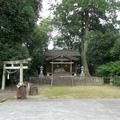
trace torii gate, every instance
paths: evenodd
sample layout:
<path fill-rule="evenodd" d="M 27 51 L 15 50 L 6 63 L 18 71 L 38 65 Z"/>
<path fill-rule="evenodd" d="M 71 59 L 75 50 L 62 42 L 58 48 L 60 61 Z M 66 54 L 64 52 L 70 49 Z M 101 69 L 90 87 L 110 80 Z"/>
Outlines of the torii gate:
<path fill-rule="evenodd" d="M 4 61 L 3 64 L 3 69 L 2 82 L 1 90 L 4 90 L 5 88 L 5 80 L 6 70 L 14 70 L 19 69 L 20 71 L 20 75 L 19 82 L 21 86 L 23 83 L 23 69 L 28 69 L 28 66 L 23 64 L 28 64 L 28 61 L 31 61 L 28 59 L 25 60 L 21 60 L 11 61 Z"/>

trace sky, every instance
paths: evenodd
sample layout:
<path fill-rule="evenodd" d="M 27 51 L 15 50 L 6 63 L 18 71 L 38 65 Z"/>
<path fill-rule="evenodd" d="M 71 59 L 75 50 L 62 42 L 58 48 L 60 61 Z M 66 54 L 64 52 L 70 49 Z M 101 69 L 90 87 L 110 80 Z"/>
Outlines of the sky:
<path fill-rule="evenodd" d="M 49 0 L 43 0 L 42 5 L 42 7 L 43 5 L 42 10 L 40 14 L 43 18 L 47 18 L 50 14 L 49 8 L 50 8 Z M 53 4 L 53 2 L 55 1 L 51 0 Z"/>
<path fill-rule="evenodd" d="M 52 15 L 49 10 L 50 6 L 50 4 L 62 3 L 60 2 L 63 0 L 43 0 L 42 4 L 43 8 L 42 9 L 41 16 L 44 18 L 46 18 L 50 15 Z"/>

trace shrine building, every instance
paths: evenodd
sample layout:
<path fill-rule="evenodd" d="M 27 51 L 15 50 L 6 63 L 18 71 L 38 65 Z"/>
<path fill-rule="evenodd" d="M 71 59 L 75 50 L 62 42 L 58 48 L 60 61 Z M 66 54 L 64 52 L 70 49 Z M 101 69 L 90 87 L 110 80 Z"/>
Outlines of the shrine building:
<path fill-rule="evenodd" d="M 47 70 L 47 75 L 74 75 L 76 72 L 76 66 L 78 61 L 79 63 L 80 57 L 80 53 L 72 50 L 47 50 L 45 53 L 47 64 L 46 62 Z"/>

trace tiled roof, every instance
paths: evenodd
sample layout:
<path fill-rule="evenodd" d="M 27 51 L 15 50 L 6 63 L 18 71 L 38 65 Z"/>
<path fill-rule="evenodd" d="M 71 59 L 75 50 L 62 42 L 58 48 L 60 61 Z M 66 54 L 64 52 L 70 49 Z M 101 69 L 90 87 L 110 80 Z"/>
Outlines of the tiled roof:
<path fill-rule="evenodd" d="M 45 52 L 45 56 L 49 57 L 50 56 L 68 56 L 71 57 L 69 56 L 73 57 L 71 56 L 79 57 L 80 55 L 80 53 L 76 51 L 70 50 L 48 50 Z"/>

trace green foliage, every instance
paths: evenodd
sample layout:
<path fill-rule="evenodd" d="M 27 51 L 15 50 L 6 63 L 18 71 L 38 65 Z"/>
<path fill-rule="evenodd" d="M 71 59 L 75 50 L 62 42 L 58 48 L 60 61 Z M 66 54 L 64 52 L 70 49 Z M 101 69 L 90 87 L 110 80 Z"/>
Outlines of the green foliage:
<path fill-rule="evenodd" d="M 39 49 L 44 50 L 46 48 L 49 37 L 48 38 L 48 33 L 50 29 L 51 21 L 48 19 L 43 19 L 39 25 L 37 26 L 35 26 L 35 28 L 33 32 L 31 34 L 29 39 L 27 40 L 26 45 L 29 50 L 31 56 L 34 52 L 32 52 L 36 49 L 41 48 Z"/>
<path fill-rule="evenodd" d="M 86 24 L 88 24 L 87 26 L 89 31 L 92 30 L 97 31 L 95 30 L 100 30 L 102 29 L 102 25 L 100 21 L 100 19 L 107 21 L 108 21 L 108 19 L 105 14 L 107 13 L 105 12 L 109 10 L 109 3 L 104 0 L 99 0 L 101 1 L 95 0 L 90 0 L 92 1 L 86 0 L 76 0 L 78 1 L 72 0 L 63 0 L 61 4 L 56 7 L 54 22 L 55 24 L 59 29 L 62 34 L 60 41 L 59 38 L 56 44 L 58 45 L 61 44 L 64 46 L 65 43 L 68 47 L 72 48 L 76 43 L 79 44 L 79 48 L 80 46 L 80 39 L 82 39 L 85 33 Z M 75 39 L 77 35 L 78 39 L 78 40 Z M 61 41 L 62 39 L 62 43 Z"/>
<path fill-rule="evenodd" d="M 0 2 L 0 6 L 1 14 L 0 21 L 1 23 L 0 32 L 3 41 L 4 40 L 15 41 L 20 42 L 24 41 L 26 38 L 28 34 L 29 36 L 29 32 L 31 32 L 37 19 L 37 13 L 38 15 L 37 11 L 38 13 L 36 6 L 37 6 L 37 2 L 32 0 L 8 0 L 10 1 L 1 0 Z"/>
<path fill-rule="evenodd" d="M 32 60 L 29 66 L 30 67 L 29 72 L 30 77 L 31 75 L 34 76 L 38 75 L 40 68 L 41 65 L 45 67 L 45 59 L 44 52 L 47 46 L 48 40 L 49 40 L 49 36 L 48 32 L 50 31 L 51 25 L 51 21 L 48 19 L 43 19 L 38 27 L 37 25 L 36 27 L 32 33 L 30 38 L 27 42 L 26 45 L 29 51 L 30 55 L 32 59 Z"/>
<path fill-rule="evenodd" d="M 119 59 L 120 57 L 120 34 L 117 39 L 116 38 L 115 43 L 110 52 L 111 54 L 114 58 L 115 59 Z"/>
<path fill-rule="evenodd" d="M 95 69 L 102 64 L 104 64 L 108 62 L 113 61 L 119 60 L 119 54 L 120 56 L 119 48 L 120 50 L 119 43 L 119 34 L 118 30 L 112 29 L 114 28 L 107 27 L 106 31 L 104 32 L 97 31 L 95 32 L 93 31 L 89 33 L 89 39 L 90 41 L 88 47 L 87 57 L 89 66 L 90 68 L 91 73 L 93 74 L 95 73 Z"/>
<path fill-rule="evenodd" d="M 30 37 L 30 36 L 33 31 L 38 17 L 38 13 L 41 7 L 41 0 L 0 0 L 0 62 L 2 61 L 17 60 L 21 59 L 25 59 L 29 57 L 29 53 L 28 48 L 24 45 L 26 45 L 27 41 Z M 3 64 L 0 64 L 0 79 L 2 75 L 1 73 L 2 65 Z"/>
<path fill-rule="evenodd" d="M 103 76 L 116 75 L 120 75 L 120 61 L 116 61 L 114 62 L 110 62 L 99 66 L 96 70 L 97 75 Z"/>
<path fill-rule="evenodd" d="M 16 43 L 12 44 L 9 44 L 7 43 L 3 45 L 1 43 L 0 46 L 0 51 L 1 49 L 0 54 L 1 60 L 0 58 L 1 61 L 5 61 L 6 59 L 6 61 L 11 60 L 18 60 L 25 59 L 29 57 L 29 53 L 26 47 L 21 45 L 21 44 Z"/>
<path fill-rule="evenodd" d="M 35 23 L 37 20 L 38 15 L 38 11 L 39 7 L 37 7 L 41 4 L 38 4 L 37 0 L 4 0 L 0 0 L 0 24 L 1 22 L 0 27 L 0 61 L 4 60 L 19 59 L 23 59 L 26 55 L 25 51 L 28 52 L 22 47 L 22 43 L 26 41 L 32 31 L 33 31 Z"/>

